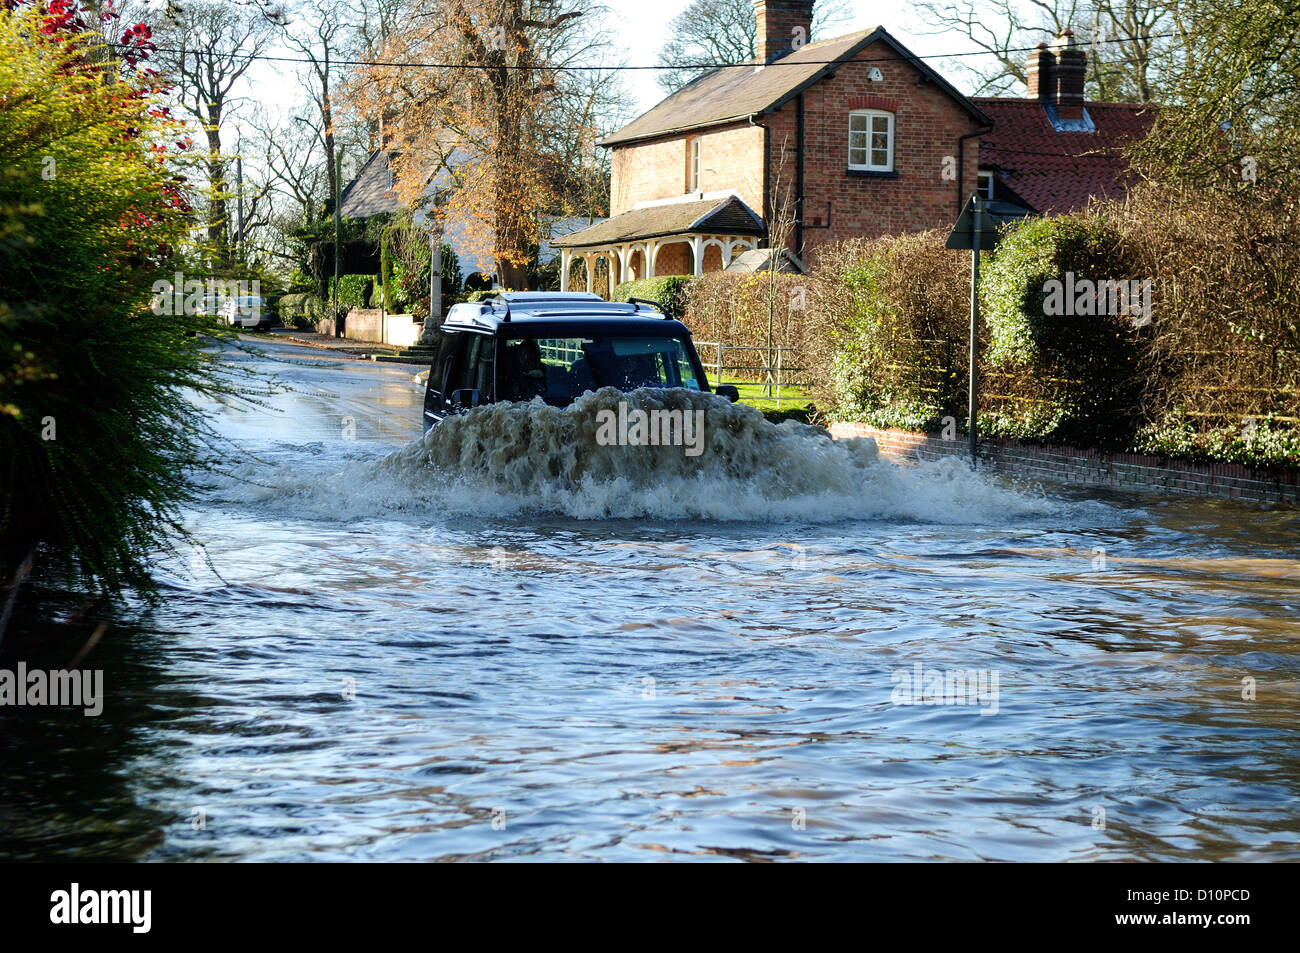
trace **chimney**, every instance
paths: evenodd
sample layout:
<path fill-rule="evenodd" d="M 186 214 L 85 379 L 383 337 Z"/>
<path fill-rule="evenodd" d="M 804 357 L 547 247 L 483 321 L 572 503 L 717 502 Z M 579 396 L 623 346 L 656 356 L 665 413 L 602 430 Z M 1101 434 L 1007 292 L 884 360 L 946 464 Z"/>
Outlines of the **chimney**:
<path fill-rule="evenodd" d="M 1054 79 L 1053 75 L 1056 59 L 1045 42 L 1040 42 L 1034 51 L 1029 54 L 1027 65 L 1027 81 L 1029 97 L 1043 103 L 1051 104 L 1054 97 Z"/>
<path fill-rule="evenodd" d="M 809 40 L 814 0 L 754 0 L 757 22 L 756 45 L 756 60 L 760 66 L 768 64 L 805 45 Z"/>
<path fill-rule="evenodd" d="M 1076 45 L 1072 30 L 1066 29 L 1061 32 L 1052 47 L 1056 62 L 1052 75 L 1055 105 L 1059 118 L 1069 120 L 1083 118 L 1084 89 L 1087 66 L 1087 54 Z"/>

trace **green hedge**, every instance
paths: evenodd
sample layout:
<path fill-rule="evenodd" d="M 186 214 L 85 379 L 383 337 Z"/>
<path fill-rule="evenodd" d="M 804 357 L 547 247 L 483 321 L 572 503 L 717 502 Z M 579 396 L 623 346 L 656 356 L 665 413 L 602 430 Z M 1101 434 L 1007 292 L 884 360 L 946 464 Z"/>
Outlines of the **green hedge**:
<path fill-rule="evenodd" d="M 465 297 L 465 302 L 475 302 L 495 297 L 505 293 L 513 293 L 514 289 L 480 289 L 468 293 Z"/>
<path fill-rule="evenodd" d="M 633 297 L 655 302 L 666 313 L 679 320 L 685 314 L 685 302 L 684 293 L 693 276 L 673 275 L 660 277 L 634 280 L 617 285 L 611 295 L 611 301 L 626 301 Z"/>
<path fill-rule="evenodd" d="M 1300 212 L 1284 198 L 1263 192 L 1233 196 L 1147 184 L 1130 190 L 1124 202 L 1102 203 L 1068 216 L 1027 219 L 1005 232 L 996 252 L 982 257 L 979 408 L 980 430 L 986 435 L 1253 465 L 1300 465 L 1300 281 Z M 820 247 L 808 285 L 809 311 L 780 332 L 781 343 L 802 346 L 811 371 L 810 390 L 835 418 L 934 431 L 946 415 L 965 425 L 970 255 L 942 250 L 941 239 L 922 235 L 842 242 Z M 743 340 L 758 323 L 726 319 L 744 296 L 705 277 L 692 289 L 692 322 L 726 329 L 726 341 Z"/>
<path fill-rule="evenodd" d="M 339 276 L 337 298 L 341 307 L 354 308 L 371 308 L 371 298 L 378 283 L 377 276 L 359 274 L 348 274 Z M 334 297 L 334 279 L 330 278 L 330 299 Z"/>
<path fill-rule="evenodd" d="M 329 305 L 318 297 L 308 293 L 296 293 L 283 296 L 279 302 L 279 317 L 283 324 L 302 330 L 312 330 L 316 322 L 326 315 Z"/>
<path fill-rule="evenodd" d="M 981 271 L 982 314 L 989 333 L 982 383 L 981 420 L 990 435 L 1035 439 L 1109 449 L 1129 449 L 1139 426 L 1139 385 L 1135 363 L 1139 352 L 1141 315 L 1086 312 L 1110 310 L 1121 301 L 1098 300 L 1080 289 L 1115 287 L 1111 282 L 1141 282 L 1134 259 L 1115 223 L 1099 213 L 1081 213 L 1059 217 L 1030 219 L 1009 231 Z"/>
<path fill-rule="evenodd" d="M 944 247 L 946 233 L 933 231 L 847 244 L 820 258 L 814 306 L 825 319 L 825 331 L 836 343 L 824 357 L 810 353 L 807 361 L 820 370 L 828 395 L 840 414 L 880 426 L 922 429 L 940 427 L 945 415 L 962 420 L 968 361 L 968 264 Z"/>

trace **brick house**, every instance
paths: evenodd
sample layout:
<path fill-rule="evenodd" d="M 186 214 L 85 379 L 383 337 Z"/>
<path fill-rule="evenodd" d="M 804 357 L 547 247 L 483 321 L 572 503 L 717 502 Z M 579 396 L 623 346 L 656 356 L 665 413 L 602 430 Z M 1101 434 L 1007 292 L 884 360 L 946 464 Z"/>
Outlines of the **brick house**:
<path fill-rule="evenodd" d="M 992 124 L 991 117 L 881 27 L 815 43 L 803 43 L 811 23 L 813 0 L 754 0 L 758 28 L 755 64 L 719 68 L 695 80 L 601 142 L 611 150 L 611 218 L 560 239 L 562 286 L 567 288 L 571 261 L 584 261 L 588 287 L 597 261 L 602 258 L 617 281 L 668 274 L 693 274 L 724 269 L 738 252 L 768 243 L 769 232 L 784 233 L 788 249 L 804 261 L 822 244 L 848 238 L 952 226 L 963 198 L 975 190 L 978 176 L 978 136 Z"/>
<path fill-rule="evenodd" d="M 596 264 L 602 259 L 616 282 L 668 274 L 696 274 L 727 268 L 738 255 L 780 238 L 796 259 L 815 258 L 817 246 L 849 238 L 951 227 L 968 196 L 978 188 L 1011 215 L 1060 213 L 1081 208 L 1093 198 L 1122 197 L 1129 181 L 1123 145 L 1146 135 L 1155 113 L 1151 107 L 1083 101 L 1087 59 L 1069 30 L 1029 54 L 1029 98 L 965 97 L 881 27 L 806 45 L 814 0 L 754 0 L 757 22 L 756 63 L 712 70 L 601 142 L 611 150 L 611 218 L 555 242 L 562 254 L 561 287 L 568 288 L 571 262 L 584 261 L 588 291 Z"/>

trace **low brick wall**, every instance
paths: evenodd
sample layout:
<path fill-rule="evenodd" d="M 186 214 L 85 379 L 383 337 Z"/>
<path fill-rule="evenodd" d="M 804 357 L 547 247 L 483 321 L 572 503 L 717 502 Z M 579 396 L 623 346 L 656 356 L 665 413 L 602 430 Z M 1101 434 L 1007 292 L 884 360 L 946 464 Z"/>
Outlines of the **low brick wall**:
<path fill-rule="evenodd" d="M 1166 493 L 1238 499 L 1260 502 L 1300 503 L 1300 469 L 1257 469 L 1230 463 L 1198 464 L 1139 454 L 1115 453 L 1036 444 L 1004 439 L 980 440 L 977 451 L 980 466 L 1021 479 L 1117 488 L 1154 490 Z M 881 429 L 858 423 L 834 423 L 830 429 L 835 438 L 872 437 L 877 441 L 882 454 L 905 462 L 938 459 L 947 456 L 968 457 L 969 449 L 964 435 L 948 442 L 934 435 L 894 429 Z"/>

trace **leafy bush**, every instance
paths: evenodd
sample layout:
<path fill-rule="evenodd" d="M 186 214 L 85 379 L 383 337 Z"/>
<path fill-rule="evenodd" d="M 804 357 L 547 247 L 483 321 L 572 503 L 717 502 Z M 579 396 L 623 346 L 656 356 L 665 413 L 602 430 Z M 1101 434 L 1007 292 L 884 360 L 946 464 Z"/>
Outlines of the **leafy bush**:
<path fill-rule="evenodd" d="M 309 295 L 306 302 L 306 316 L 309 326 L 314 328 L 317 323 L 327 320 L 341 321 L 345 316 L 350 308 L 340 300 L 337 310 L 333 310 L 333 304 L 332 300 Z"/>
<path fill-rule="evenodd" d="M 688 278 L 681 294 L 683 320 L 697 337 L 730 345 L 763 347 L 767 346 L 770 310 L 773 342 L 784 346 L 799 347 L 804 344 L 811 281 L 805 276 L 779 273 L 771 278 L 768 273 L 712 272 Z"/>
<path fill-rule="evenodd" d="M 943 416 L 951 415 L 963 421 L 968 361 L 969 315 L 969 273 L 962 257 L 944 248 L 945 233 L 934 231 L 887 238 L 851 241 L 823 250 L 816 261 L 813 308 L 820 336 L 833 342 L 833 347 L 812 348 L 813 391 L 842 418 L 860 419 L 881 426 L 927 429 L 939 426 Z"/>
<path fill-rule="evenodd" d="M 1159 423 L 1146 426 L 1139 433 L 1135 448 L 1142 452 L 1201 461 L 1217 461 L 1238 463 L 1253 467 L 1300 466 L 1300 431 L 1291 423 L 1269 419 L 1257 420 L 1248 417 L 1245 425 L 1238 427 L 1221 426 L 1209 429 L 1196 425 L 1186 418 L 1174 415 Z"/>
<path fill-rule="evenodd" d="M 804 385 L 807 380 L 807 363 L 813 356 L 814 343 L 807 334 L 810 327 L 808 310 L 811 282 L 806 276 L 777 273 L 712 272 L 688 279 L 681 293 L 682 320 L 690 329 L 698 341 L 717 342 L 723 346 L 723 363 L 734 366 L 724 369 L 721 376 L 726 380 L 763 380 L 762 368 L 775 363 L 778 355 L 768 351 L 769 337 L 772 345 L 795 350 L 795 354 L 781 353 L 782 384 Z M 702 354 L 703 360 L 714 361 L 712 354 Z M 726 350 L 730 348 L 751 348 L 755 350 Z"/>
<path fill-rule="evenodd" d="M 209 433 L 186 394 L 226 394 L 217 357 L 206 350 L 212 336 L 228 333 L 209 320 L 150 307 L 155 289 L 186 266 L 173 253 L 190 231 L 188 209 L 177 187 L 178 168 L 170 151 L 153 144 L 176 142 L 184 133 L 160 108 L 163 94 L 146 71 L 121 70 L 117 61 L 95 70 L 90 35 L 41 30 L 45 4 L 0 10 L 0 306 L 0 572 L 6 584 L 29 555 L 74 586 L 116 595 L 127 589 L 155 593 L 148 562 L 184 534 L 179 507 L 195 496 L 195 479 L 211 461 Z"/>
<path fill-rule="evenodd" d="M 679 319 L 683 316 L 685 308 L 684 292 L 691 280 L 691 276 L 673 275 L 625 282 L 615 287 L 609 300 L 627 302 L 632 296 L 655 302 L 665 313 Z"/>
<path fill-rule="evenodd" d="M 381 270 L 372 299 L 372 307 L 383 306 L 394 312 L 409 312 L 421 317 L 427 316 L 432 262 L 429 234 L 411 225 L 408 218 L 384 228 L 380 245 Z M 443 242 L 442 247 L 442 295 L 444 302 L 454 301 L 461 291 L 462 279 L 458 256 L 450 244 Z"/>
<path fill-rule="evenodd" d="M 466 302 L 475 302 L 495 297 L 504 293 L 510 293 L 511 289 L 478 289 L 467 294 L 465 298 Z"/>
<path fill-rule="evenodd" d="M 340 276 L 338 280 L 337 300 L 340 306 L 345 306 L 349 308 L 366 308 L 370 307 L 371 296 L 377 283 L 375 276 L 360 274 L 346 274 Z M 334 300 L 334 279 L 330 278 L 330 299 Z"/>
<path fill-rule="evenodd" d="M 1115 211 L 1133 257 L 1154 282 L 1153 317 L 1138 368 L 1145 383 L 1142 408 L 1144 426 L 1156 430 L 1186 424 L 1215 446 L 1221 444 L 1216 432 L 1238 432 L 1248 419 L 1274 421 L 1276 428 L 1300 429 L 1300 219 L 1293 198 L 1277 197 L 1265 191 L 1227 196 L 1195 190 L 1148 187 L 1131 194 L 1127 205 Z"/>
<path fill-rule="evenodd" d="M 981 269 L 980 428 L 984 434 L 1263 465 L 1294 462 L 1300 427 L 1300 217 L 1290 199 L 1267 192 L 1212 195 L 1155 184 L 1132 189 L 1125 202 L 1103 203 L 1069 216 L 1026 220 L 1008 232 Z M 802 333 L 810 345 L 813 393 L 834 415 L 884 426 L 930 429 L 943 410 L 965 423 L 969 255 L 941 250 L 941 236 L 917 236 L 846 242 L 820 248 Z M 1079 313 L 1078 283 L 1132 281 L 1151 289 L 1134 314 L 1111 313 L 1117 301 L 1107 300 L 1104 314 Z M 1072 314 L 1048 307 L 1050 280 L 1060 281 L 1062 305 L 1067 271 L 1077 284 Z M 734 288 L 715 289 L 708 306 L 723 314 Z M 938 352 L 915 346 L 929 339 Z"/>
<path fill-rule="evenodd" d="M 304 293 L 284 295 L 280 300 L 278 306 L 280 319 L 285 325 L 301 330 L 309 330 L 314 329 L 315 321 L 319 319 L 313 316 L 314 312 L 314 305 L 318 311 L 321 300 L 312 295 Z"/>
<path fill-rule="evenodd" d="M 1081 214 L 1028 220 L 1009 230 L 981 272 L 982 315 L 989 332 L 989 345 L 983 359 L 980 408 L 989 415 L 992 435 L 1026 437 L 1099 448 L 1126 449 L 1131 446 L 1139 423 L 1139 382 L 1136 372 L 1141 314 L 1114 313 L 1130 302 L 1116 294 L 1099 299 L 1092 291 L 1147 280 L 1132 256 L 1116 223 L 1099 209 Z"/>

